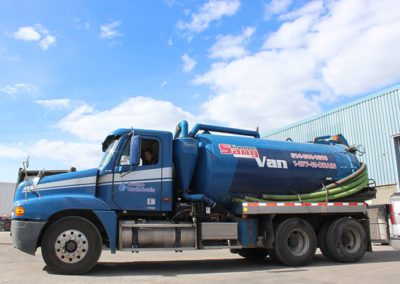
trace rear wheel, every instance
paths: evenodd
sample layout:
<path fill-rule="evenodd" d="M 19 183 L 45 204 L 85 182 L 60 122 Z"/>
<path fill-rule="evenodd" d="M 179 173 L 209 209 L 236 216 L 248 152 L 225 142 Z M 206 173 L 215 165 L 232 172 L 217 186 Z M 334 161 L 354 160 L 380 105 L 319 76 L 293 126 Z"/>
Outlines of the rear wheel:
<path fill-rule="evenodd" d="M 329 221 L 322 225 L 322 226 L 318 232 L 317 236 L 317 240 L 318 246 L 320 249 L 323 255 L 329 260 L 333 260 L 333 258 L 331 254 L 328 249 L 326 240 L 327 232 L 328 229 L 332 222 L 333 221 Z"/>
<path fill-rule="evenodd" d="M 239 255 L 247 259 L 254 261 L 261 261 L 265 259 L 267 257 L 268 253 L 266 249 L 260 248 L 246 248 L 242 249 L 239 249 L 238 252 Z"/>
<path fill-rule="evenodd" d="M 326 234 L 326 245 L 333 259 L 342 262 L 356 262 L 360 260 L 364 255 L 367 249 L 368 243 L 367 233 L 365 231 L 363 227 L 357 220 L 350 218 L 344 217 L 346 218 L 341 218 L 333 222 L 329 227 Z"/>
<path fill-rule="evenodd" d="M 310 262 L 315 254 L 317 244 L 317 240 L 315 232 L 312 226 L 306 221 L 300 218 L 290 218 L 279 224 L 275 232 L 275 241 L 273 251 L 275 256 L 285 265 L 294 266 L 304 265 Z"/>
<path fill-rule="evenodd" d="M 277 256 L 275 254 L 273 249 L 268 249 L 267 252 L 268 250 L 268 254 L 272 261 L 273 262 L 276 264 L 280 264 L 281 263 Z"/>
<path fill-rule="evenodd" d="M 102 245 L 100 234 L 93 223 L 81 217 L 65 217 L 52 224 L 46 231 L 42 239 L 42 255 L 45 262 L 51 271 L 62 274 L 84 274 L 94 267 L 100 257 Z"/>

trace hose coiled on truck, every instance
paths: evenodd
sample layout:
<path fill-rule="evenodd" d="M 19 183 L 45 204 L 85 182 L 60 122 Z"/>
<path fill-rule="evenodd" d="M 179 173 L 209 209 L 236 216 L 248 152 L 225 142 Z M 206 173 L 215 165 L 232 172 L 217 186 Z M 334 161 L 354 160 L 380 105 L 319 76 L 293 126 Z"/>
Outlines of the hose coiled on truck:
<path fill-rule="evenodd" d="M 326 202 L 340 199 L 348 197 L 353 195 L 359 192 L 369 185 L 369 180 L 366 165 L 363 163 L 361 163 L 361 167 L 357 171 L 350 175 L 338 181 L 322 187 L 318 190 L 314 192 L 305 194 L 299 194 L 295 193 L 290 195 L 270 195 L 266 194 L 262 195 L 262 198 L 258 198 L 250 196 L 245 196 L 245 200 L 237 199 L 237 201 L 241 202 L 245 201 L 264 202 L 297 202 L 295 201 L 304 202 Z"/>

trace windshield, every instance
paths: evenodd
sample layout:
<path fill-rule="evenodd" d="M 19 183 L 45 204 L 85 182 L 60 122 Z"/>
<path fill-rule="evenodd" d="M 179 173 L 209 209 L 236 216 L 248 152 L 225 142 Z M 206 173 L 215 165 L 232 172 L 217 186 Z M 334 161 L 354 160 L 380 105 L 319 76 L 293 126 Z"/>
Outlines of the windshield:
<path fill-rule="evenodd" d="M 100 168 L 101 168 L 107 164 L 110 160 L 115 150 L 117 145 L 118 145 L 119 137 L 116 137 L 109 145 L 103 157 L 100 162 L 99 167 Z"/>

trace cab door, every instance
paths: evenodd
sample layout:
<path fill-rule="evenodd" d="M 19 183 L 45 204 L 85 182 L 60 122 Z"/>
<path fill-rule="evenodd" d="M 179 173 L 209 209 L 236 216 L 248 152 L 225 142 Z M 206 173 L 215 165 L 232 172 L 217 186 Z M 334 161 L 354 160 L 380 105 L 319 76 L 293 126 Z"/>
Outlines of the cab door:
<path fill-rule="evenodd" d="M 162 178 L 162 164 L 163 160 L 162 151 L 162 140 L 155 136 L 142 136 L 141 143 L 141 164 L 131 169 L 129 162 L 130 140 L 127 136 L 127 138 L 121 152 L 118 156 L 115 164 L 113 184 L 113 199 L 119 206 L 121 210 L 148 211 L 161 211 Z M 145 160 L 145 152 L 149 151 L 153 153 L 153 161 L 149 161 Z"/>

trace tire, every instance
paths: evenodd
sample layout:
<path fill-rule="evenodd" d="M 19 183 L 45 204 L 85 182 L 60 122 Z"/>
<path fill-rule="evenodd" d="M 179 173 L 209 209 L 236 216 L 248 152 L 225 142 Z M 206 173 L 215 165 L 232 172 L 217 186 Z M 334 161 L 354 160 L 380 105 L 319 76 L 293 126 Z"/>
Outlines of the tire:
<path fill-rule="evenodd" d="M 341 262 L 356 262 L 360 260 L 364 255 L 367 249 L 368 245 L 368 241 L 367 234 L 361 224 L 357 220 L 350 218 L 345 217 L 335 220 L 329 227 L 326 234 L 326 244 L 330 254 L 334 260 Z"/>
<path fill-rule="evenodd" d="M 331 254 L 328 249 L 326 242 L 327 231 L 329 227 L 332 223 L 332 221 L 329 221 L 322 225 L 322 226 L 318 232 L 317 237 L 317 244 L 325 258 L 326 258 L 329 260 L 334 260 Z"/>
<path fill-rule="evenodd" d="M 268 254 L 271 259 L 273 263 L 277 264 L 281 264 L 280 260 L 278 258 L 275 254 L 273 249 L 268 249 L 267 252 L 268 250 Z"/>
<path fill-rule="evenodd" d="M 265 259 L 267 257 L 268 253 L 266 249 L 260 248 L 246 248 L 242 249 L 239 249 L 238 252 L 239 255 L 247 259 L 254 261 L 261 261 Z"/>
<path fill-rule="evenodd" d="M 299 266 L 308 264 L 312 259 L 315 254 L 317 246 L 317 239 L 316 234 L 312 226 L 308 222 L 301 218 L 290 218 L 280 223 L 275 231 L 275 240 L 273 252 L 280 262 L 289 266 Z"/>
<path fill-rule="evenodd" d="M 91 270 L 97 262 L 101 254 L 102 246 L 102 242 L 100 234 L 96 227 L 92 222 L 80 217 L 66 217 L 58 220 L 48 227 L 43 236 L 41 246 L 42 256 L 50 271 L 60 274 L 84 274 Z"/>

